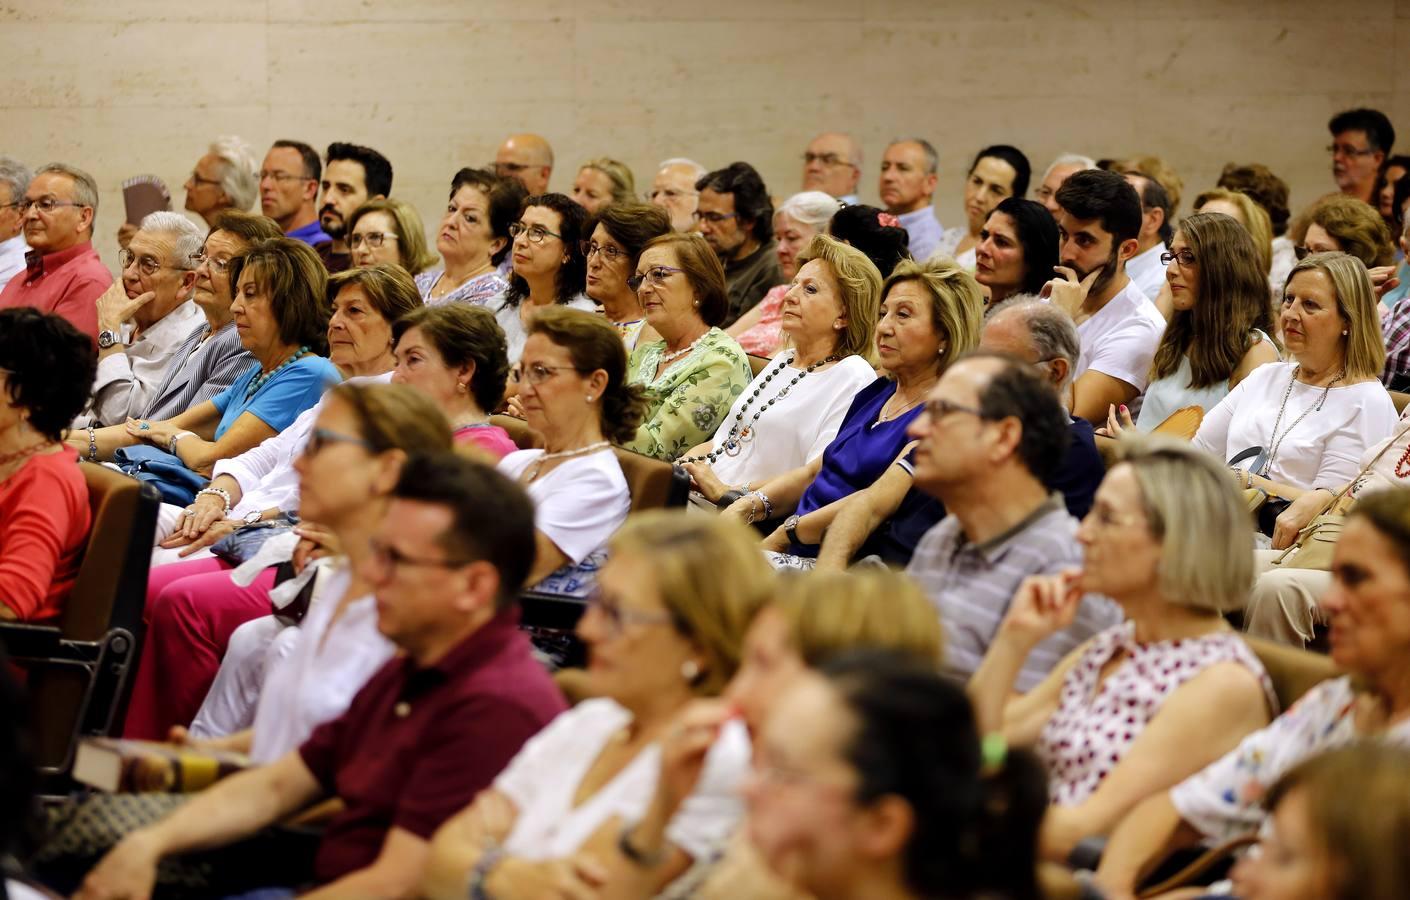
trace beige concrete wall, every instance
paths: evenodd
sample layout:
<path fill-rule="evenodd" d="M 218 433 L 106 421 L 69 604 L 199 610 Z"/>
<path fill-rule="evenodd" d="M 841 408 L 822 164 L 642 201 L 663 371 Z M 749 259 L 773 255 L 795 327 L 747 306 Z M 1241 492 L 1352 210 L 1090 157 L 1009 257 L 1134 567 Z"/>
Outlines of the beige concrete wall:
<path fill-rule="evenodd" d="M 275 138 L 366 143 L 389 155 L 396 169 L 395 193 L 435 218 L 455 168 L 488 161 L 505 132 L 540 131 L 557 149 L 554 189 L 569 190 L 578 161 L 601 154 L 621 157 L 647 182 L 661 157 L 689 154 L 712 168 L 740 158 L 753 162 L 778 197 L 798 189 L 803 145 L 819 129 L 848 128 L 863 138 L 867 160 L 861 196 L 875 203 L 877 162 L 888 138 L 901 134 L 927 135 L 943 154 L 938 212 L 949 225 L 959 223 L 963 171 L 979 146 L 1006 141 L 1024 148 L 1039 171 L 1062 149 L 1107 156 L 1152 152 L 1166 156 L 1185 177 L 1187 198 L 1210 184 L 1226 160 L 1264 161 L 1291 183 L 1296 206 L 1331 188 L 1325 122 L 1335 110 L 1366 103 L 1387 111 L 1402 128 L 1401 150 L 1410 152 L 1410 0 L 829 0 L 244 0 L 18 0 L 0 5 L 0 150 L 36 165 L 57 158 L 91 170 L 103 188 L 98 247 L 113 261 L 122 178 L 149 171 L 169 181 L 180 207 L 180 185 L 212 136 L 235 132 L 262 150 Z"/>

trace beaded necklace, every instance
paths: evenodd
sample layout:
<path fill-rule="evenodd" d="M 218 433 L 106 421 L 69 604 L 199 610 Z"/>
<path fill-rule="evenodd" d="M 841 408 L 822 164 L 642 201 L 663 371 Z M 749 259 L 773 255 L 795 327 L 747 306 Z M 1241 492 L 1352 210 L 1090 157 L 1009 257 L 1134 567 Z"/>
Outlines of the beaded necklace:
<path fill-rule="evenodd" d="M 692 342 L 686 347 L 674 352 L 666 352 L 663 347 L 660 359 L 659 364 L 664 365 L 668 365 L 676 360 L 688 355 L 696 346 L 708 333 L 706 332 Z"/>
<path fill-rule="evenodd" d="M 258 391 L 261 387 L 281 371 L 310 351 L 310 347 L 304 344 L 287 359 L 273 370 L 259 376 L 251 382 L 246 391 L 245 400 L 249 401 Z"/>
<path fill-rule="evenodd" d="M 8 454 L 0 455 L 0 470 L 18 461 L 26 459 L 53 445 L 55 443 L 47 438 L 42 438 L 38 441 Z"/>
<path fill-rule="evenodd" d="M 763 403 L 746 425 L 742 425 L 744 417 L 751 407 L 755 404 L 764 388 L 792 362 L 796 354 L 790 354 L 787 358 L 780 360 L 779 365 L 765 372 L 761 381 L 736 415 L 729 432 L 718 448 L 703 455 L 683 458 L 678 463 L 703 461 L 712 464 L 723 455 L 733 457 L 742 452 L 743 445 L 754 439 L 756 422 L 777 401 L 787 396 L 793 387 L 809 374 L 822 366 L 840 359 L 836 354 L 811 364 L 805 369 L 799 372 L 772 398 Z"/>
<path fill-rule="evenodd" d="M 1278 431 L 1283 420 L 1293 387 L 1300 371 L 1300 366 L 1295 366 L 1273 427 L 1267 461 L 1259 474 L 1266 476 L 1271 469 L 1280 448 L 1288 434 L 1311 413 L 1322 409 L 1332 387 L 1344 379 L 1346 373 L 1345 368 L 1326 385 L 1318 400 L 1309 406 L 1279 435 Z"/>

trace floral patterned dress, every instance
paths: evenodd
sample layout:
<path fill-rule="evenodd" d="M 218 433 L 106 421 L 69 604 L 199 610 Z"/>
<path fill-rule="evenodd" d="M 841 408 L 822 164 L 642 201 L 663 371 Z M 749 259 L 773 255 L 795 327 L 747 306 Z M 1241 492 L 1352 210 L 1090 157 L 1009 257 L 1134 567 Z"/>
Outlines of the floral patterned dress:
<path fill-rule="evenodd" d="M 665 341 L 657 341 L 637 346 L 631 356 L 628 368 L 628 381 L 644 385 L 649 400 L 646 414 L 635 438 L 623 445 L 627 449 L 671 462 L 693 447 L 709 439 L 753 376 L 747 356 L 736 340 L 718 328 L 712 328 L 698 340 L 686 355 L 672 362 L 657 376 L 657 369 L 665 352 Z"/>

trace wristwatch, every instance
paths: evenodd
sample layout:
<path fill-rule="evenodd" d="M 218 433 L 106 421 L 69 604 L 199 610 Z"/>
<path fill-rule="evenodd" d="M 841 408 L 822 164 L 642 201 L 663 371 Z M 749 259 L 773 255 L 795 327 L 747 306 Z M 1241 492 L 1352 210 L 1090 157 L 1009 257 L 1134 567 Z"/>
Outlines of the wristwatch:
<path fill-rule="evenodd" d="M 253 510 L 242 517 L 243 524 L 248 526 L 259 523 L 263 517 L 263 512 L 259 510 Z"/>
<path fill-rule="evenodd" d="M 801 545 L 805 543 L 800 540 L 796 532 L 796 528 L 800 519 L 799 515 L 794 514 L 785 519 L 783 526 L 784 531 L 790 542 L 796 545 Z"/>
<path fill-rule="evenodd" d="M 108 349 L 118 344 L 122 343 L 120 336 L 116 331 L 104 330 L 98 333 L 97 342 L 99 349 Z"/>

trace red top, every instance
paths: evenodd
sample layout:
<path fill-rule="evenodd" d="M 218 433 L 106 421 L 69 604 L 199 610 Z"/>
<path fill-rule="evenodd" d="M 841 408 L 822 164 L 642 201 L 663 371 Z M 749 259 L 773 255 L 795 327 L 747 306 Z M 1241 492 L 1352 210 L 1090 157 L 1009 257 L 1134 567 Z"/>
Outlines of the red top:
<path fill-rule="evenodd" d="M 0 308 L 30 306 L 43 312 L 59 314 L 96 342 L 98 330 L 97 324 L 96 301 L 114 281 L 89 241 L 69 249 L 39 256 L 33 251 L 27 254 L 28 270 L 15 275 L 0 293 Z"/>
<path fill-rule="evenodd" d="M 57 617 L 74 582 L 92 522 L 86 483 L 79 466 L 77 451 L 67 448 L 59 452 L 34 456 L 0 485 L 0 600 L 23 621 L 41 621 Z"/>
<path fill-rule="evenodd" d="M 404 656 L 391 660 L 368 681 L 341 717 L 319 726 L 297 752 L 327 793 L 342 798 L 345 808 L 326 829 L 315 862 L 315 875 L 325 884 L 373 864 L 391 827 L 400 827 L 426 840 L 448 818 L 470 804 L 478 792 L 486 788 L 529 739 L 567 706 L 547 671 L 534 657 L 529 641 L 518 629 L 518 610 L 502 613 L 455 647 L 436 665 L 423 669 Z"/>

